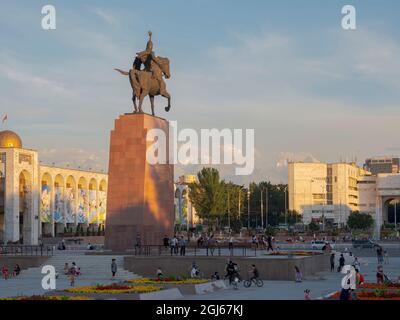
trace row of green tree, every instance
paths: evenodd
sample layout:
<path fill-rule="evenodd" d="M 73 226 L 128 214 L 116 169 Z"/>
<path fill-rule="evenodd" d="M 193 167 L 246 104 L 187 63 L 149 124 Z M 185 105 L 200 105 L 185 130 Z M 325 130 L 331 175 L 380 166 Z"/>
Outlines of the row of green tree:
<path fill-rule="evenodd" d="M 290 225 L 300 221 L 301 217 L 297 213 L 287 212 L 287 185 L 283 184 L 273 184 L 269 182 L 251 183 L 247 188 L 242 185 L 238 185 L 221 179 L 218 170 L 214 168 L 204 168 L 197 174 L 199 183 L 193 183 L 189 185 L 190 190 L 189 197 L 197 213 L 204 223 L 216 229 L 229 226 L 234 230 L 238 230 L 242 227 L 246 227 L 255 228 L 260 226 L 275 225 L 285 222 Z"/>

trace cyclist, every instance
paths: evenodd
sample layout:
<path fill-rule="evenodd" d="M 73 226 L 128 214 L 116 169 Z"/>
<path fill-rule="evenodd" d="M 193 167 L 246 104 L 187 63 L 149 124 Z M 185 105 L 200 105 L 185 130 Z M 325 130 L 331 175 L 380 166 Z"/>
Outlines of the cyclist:
<path fill-rule="evenodd" d="M 250 272 L 251 278 L 250 276 L 250 281 L 255 280 L 257 280 L 259 277 L 259 273 L 257 268 L 256 268 L 255 264 L 252 264 L 251 269 L 250 267 Z"/>
<path fill-rule="evenodd" d="M 231 284 L 235 274 L 237 274 L 237 264 L 229 260 L 228 264 L 227 264 L 226 269 L 227 275 L 225 276 L 229 278 L 229 284 Z"/>

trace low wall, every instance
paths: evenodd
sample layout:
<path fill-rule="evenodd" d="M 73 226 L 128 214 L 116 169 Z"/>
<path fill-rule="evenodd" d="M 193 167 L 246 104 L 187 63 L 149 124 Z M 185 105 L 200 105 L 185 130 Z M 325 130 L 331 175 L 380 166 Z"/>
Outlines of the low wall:
<path fill-rule="evenodd" d="M 22 270 L 27 269 L 33 267 L 37 267 L 41 265 L 46 261 L 47 261 L 49 257 L 45 256 L 4 256 L 0 255 L 0 267 L 3 267 L 5 264 L 11 272 L 13 270 L 16 264 L 18 264 Z"/>
<path fill-rule="evenodd" d="M 225 275 L 225 266 L 230 257 L 196 257 L 190 256 L 181 257 L 161 256 L 157 257 L 135 256 L 125 256 L 124 261 L 124 268 L 132 272 L 142 276 L 155 276 L 157 268 L 161 268 L 165 275 L 174 275 L 189 276 L 192 264 L 195 261 L 204 277 L 209 279 L 213 273 L 218 271 L 220 275 Z M 247 278 L 247 272 L 252 264 L 255 264 L 263 280 L 295 280 L 295 271 L 294 267 L 298 266 L 304 277 L 305 276 L 329 269 L 329 255 L 317 255 L 317 256 L 294 258 L 269 258 L 233 257 L 232 260 L 237 263 L 241 271 L 240 272 L 243 278 Z"/>

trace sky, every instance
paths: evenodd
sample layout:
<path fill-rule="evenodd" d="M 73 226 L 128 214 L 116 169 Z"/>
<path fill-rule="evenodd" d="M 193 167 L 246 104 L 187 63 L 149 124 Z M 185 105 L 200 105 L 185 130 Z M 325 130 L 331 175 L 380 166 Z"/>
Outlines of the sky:
<path fill-rule="evenodd" d="M 118 116 L 132 110 L 131 89 L 127 79 L 116 73 L 113 68 L 130 69 L 136 52 L 145 49 L 148 29 L 153 32 L 154 51 L 158 55 L 168 57 L 171 62 L 171 79 L 167 79 L 167 87 L 172 96 L 172 107 L 169 113 L 164 112 L 165 100 L 156 97 L 156 114 L 178 122 L 178 128 L 255 129 L 255 169 L 251 176 L 235 176 L 231 165 L 219 167 L 223 178 L 245 184 L 251 181 L 269 180 L 275 183 L 287 181 L 287 161 L 318 161 L 331 162 L 356 160 L 360 165 L 367 157 L 382 155 L 400 155 L 399 129 L 400 73 L 400 2 L 395 0 L 354 0 L 350 1 L 288 0 L 235 0 L 71 1 L 1 1 L 0 23 L 0 114 L 9 114 L 6 128 L 16 131 L 22 138 L 25 147 L 38 150 L 43 163 L 107 171 L 108 161 L 109 135 Z M 357 11 L 357 30 L 344 30 L 341 26 L 341 8 L 348 3 L 354 5 Z M 57 30 L 44 31 L 41 27 L 41 8 L 48 3 L 56 7 Z M 186 166 L 178 165 L 174 174 L 196 173 L 200 166 Z M 150 109 L 146 100 L 144 108 Z"/>

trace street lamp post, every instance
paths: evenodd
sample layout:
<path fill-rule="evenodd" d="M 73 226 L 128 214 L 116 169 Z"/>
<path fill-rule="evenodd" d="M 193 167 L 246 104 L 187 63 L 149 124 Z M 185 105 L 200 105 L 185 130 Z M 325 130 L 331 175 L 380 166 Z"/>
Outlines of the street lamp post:
<path fill-rule="evenodd" d="M 285 194 L 284 200 L 285 216 L 285 227 L 287 224 L 287 190 L 288 186 L 285 186 L 285 192 L 284 196 Z"/>
<path fill-rule="evenodd" d="M 249 189 L 247 193 L 248 207 L 248 230 L 250 230 L 250 187 L 249 185 Z"/>
<path fill-rule="evenodd" d="M 263 231 L 264 227 L 263 214 L 263 191 L 264 190 L 260 189 L 261 201 L 260 207 L 261 217 L 261 228 Z"/>

